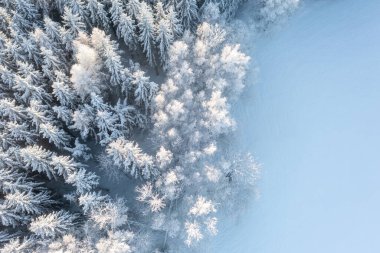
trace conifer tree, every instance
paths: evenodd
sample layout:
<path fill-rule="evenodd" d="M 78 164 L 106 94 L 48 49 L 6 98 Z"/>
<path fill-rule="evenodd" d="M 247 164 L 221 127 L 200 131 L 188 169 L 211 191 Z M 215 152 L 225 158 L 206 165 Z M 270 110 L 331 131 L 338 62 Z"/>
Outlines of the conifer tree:
<path fill-rule="evenodd" d="M 57 211 L 59 212 L 54 212 L 47 214 L 42 215 L 33 220 L 30 225 L 29 230 L 39 237 L 44 238 L 53 238 L 66 233 L 75 226 L 75 221 L 77 218 L 77 216 L 64 211 Z"/>
<path fill-rule="evenodd" d="M 179 0 L 177 3 L 177 8 L 179 12 L 179 14 L 182 20 L 182 23 L 185 29 L 192 29 L 194 25 L 198 18 L 198 9 L 196 0 Z"/>
<path fill-rule="evenodd" d="M 149 64 L 152 65 L 154 64 L 154 56 L 153 52 L 154 38 L 154 20 L 152 10 L 149 5 L 144 2 L 141 2 L 139 12 L 137 17 L 138 21 L 138 27 L 140 31 L 139 37 L 139 41 L 141 44 L 146 55 Z"/>

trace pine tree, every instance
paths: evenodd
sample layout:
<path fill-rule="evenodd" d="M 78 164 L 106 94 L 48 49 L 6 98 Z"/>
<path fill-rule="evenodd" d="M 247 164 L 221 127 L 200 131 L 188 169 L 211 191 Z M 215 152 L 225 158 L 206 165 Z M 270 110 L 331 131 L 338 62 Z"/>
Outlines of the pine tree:
<path fill-rule="evenodd" d="M 35 234 L 39 237 L 44 238 L 53 238 L 66 233 L 76 225 L 75 221 L 78 217 L 65 211 L 59 211 L 57 212 L 52 212 L 48 214 L 42 215 L 33 220 L 30 225 L 29 230 Z"/>
<path fill-rule="evenodd" d="M 79 131 L 82 138 L 84 141 L 88 136 L 88 135 L 94 131 L 93 128 L 94 117 L 90 111 L 85 109 L 81 109 L 83 110 L 78 110 L 74 111 L 72 121 L 75 123 L 71 126 L 70 127 L 71 129 L 75 129 Z"/>
<path fill-rule="evenodd" d="M 39 215 L 50 205 L 54 203 L 50 198 L 47 192 L 32 193 L 32 191 L 24 192 L 15 191 L 15 192 L 7 194 L 5 197 L 5 205 L 12 209 L 17 213 L 31 214 L 35 214 Z"/>
<path fill-rule="evenodd" d="M 156 155 L 156 160 L 160 168 L 164 168 L 171 163 L 171 162 L 173 158 L 173 153 L 169 150 L 165 149 L 162 145 Z"/>
<path fill-rule="evenodd" d="M 0 206 L 0 221 L 3 226 L 11 226 L 14 228 L 18 225 L 24 221 L 23 215 L 20 215 L 14 212 L 13 208 L 8 207 L 5 203 L 1 203 Z"/>
<path fill-rule="evenodd" d="M 101 203 L 105 202 L 108 198 L 108 196 L 102 195 L 98 192 L 87 192 L 84 194 L 80 195 L 79 199 L 78 197 L 79 205 L 83 207 L 82 208 L 84 212 L 85 213 L 89 213 L 90 211 L 95 209 L 101 205 Z"/>
<path fill-rule="evenodd" d="M 9 68 L 5 67 L 7 66 L 0 65 L 0 75 L 2 82 L 1 86 L 4 90 L 5 89 L 11 88 L 12 85 L 13 87 L 15 75 Z M 0 60 L 1 62 L 1 57 Z"/>
<path fill-rule="evenodd" d="M 51 157 L 51 161 L 50 164 L 53 168 L 53 169 L 58 175 L 63 176 L 67 180 L 68 176 L 74 173 L 82 167 L 82 165 L 81 164 L 76 162 L 69 156 L 55 155 L 55 154 Z"/>
<path fill-rule="evenodd" d="M 99 178 L 98 177 L 95 173 L 91 172 L 87 172 L 84 168 L 80 168 L 80 169 L 68 175 L 66 182 L 76 187 L 76 192 L 80 194 L 82 194 L 91 190 L 92 190 L 93 187 L 97 186 L 99 182 Z"/>
<path fill-rule="evenodd" d="M 90 101 L 91 106 L 96 110 L 109 110 L 111 108 L 109 104 L 104 102 L 103 98 L 99 95 L 94 93 L 91 93 L 90 96 L 91 100 Z"/>
<path fill-rule="evenodd" d="M 98 0 L 88 0 L 87 2 L 86 9 L 89 13 L 89 15 L 92 25 L 97 24 L 98 18 L 97 19 L 98 7 Z"/>
<path fill-rule="evenodd" d="M 111 19 L 115 26 L 116 26 L 120 23 L 119 22 L 121 16 L 124 12 L 123 8 L 123 4 L 122 4 L 121 0 L 110 0 L 111 4 L 109 11 L 111 14 Z"/>
<path fill-rule="evenodd" d="M 114 230 L 126 224 L 128 220 L 127 212 L 128 210 L 123 199 L 119 198 L 114 201 L 110 200 L 103 202 L 95 208 L 91 210 L 90 215 L 90 219 L 94 221 L 100 229 Z"/>
<path fill-rule="evenodd" d="M 61 62 L 55 54 L 49 49 L 42 47 L 41 48 L 41 53 L 43 57 L 42 68 L 42 70 L 45 76 L 49 78 L 50 80 L 54 80 L 54 72 L 64 68 L 61 64 Z"/>
<path fill-rule="evenodd" d="M 46 105 L 41 104 L 39 101 L 35 100 L 31 100 L 29 104 L 29 107 L 26 108 L 26 112 L 29 117 L 30 118 L 32 123 L 36 128 L 38 131 L 40 124 L 44 123 L 48 123 L 52 121 L 52 116 L 51 118 L 49 107 Z"/>
<path fill-rule="evenodd" d="M 71 45 L 71 42 L 78 36 L 79 32 L 85 29 L 85 25 L 83 22 L 81 17 L 70 8 L 66 7 L 64 9 L 64 14 L 62 17 L 65 30 L 61 29 L 61 33 L 63 37 L 63 41 L 66 43 L 66 47 L 68 50 Z"/>
<path fill-rule="evenodd" d="M 72 119 L 72 115 L 73 113 L 68 107 L 64 106 L 53 106 L 53 110 L 56 115 L 57 118 L 66 124 L 66 126 L 70 125 Z"/>
<path fill-rule="evenodd" d="M 234 16 L 238 8 L 242 3 L 245 0 L 220 0 L 218 4 L 221 11 L 226 17 L 228 19 Z"/>
<path fill-rule="evenodd" d="M 24 191 L 41 190 L 41 183 L 30 181 L 25 173 L 18 172 L 13 169 L 10 169 L 9 167 L 5 169 L 0 169 L 0 179 L 2 179 L 1 187 L 3 193 L 13 193 L 15 192 Z"/>
<path fill-rule="evenodd" d="M 83 21 L 88 22 L 88 15 L 87 10 L 85 6 L 85 2 L 82 0 L 68 0 L 68 5 L 72 11 L 72 13 L 78 15 Z"/>
<path fill-rule="evenodd" d="M 141 2 L 138 0 L 129 0 L 126 5 L 126 10 L 130 16 L 134 19 L 138 19 L 138 15 L 140 14 L 140 8 L 145 8 L 141 5 L 143 5 L 143 2 Z"/>
<path fill-rule="evenodd" d="M 1 231 L 0 234 L 0 243 L 3 243 L 8 241 L 11 240 L 12 237 L 13 236 L 3 231 Z"/>
<path fill-rule="evenodd" d="M 92 157 L 91 153 L 89 153 L 91 150 L 87 145 L 83 144 L 80 143 L 78 138 L 75 139 L 74 147 L 65 147 L 64 149 L 68 151 L 72 154 L 73 157 L 78 159 L 82 158 L 86 161 L 88 161 Z"/>
<path fill-rule="evenodd" d="M 136 191 L 137 191 L 139 195 L 136 199 L 141 202 L 147 203 L 151 212 L 155 213 L 161 211 L 165 206 L 165 202 L 163 197 L 162 197 L 158 194 L 154 192 L 153 193 L 153 188 L 151 184 L 147 183 L 138 188 L 137 186 Z"/>
<path fill-rule="evenodd" d="M 105 5 L 97 0 L 88 0 L 87 2 L 86 9 L 88 10 L 90 19 L 91 19 L 91 23 L 94 25 L 99 25 L 105 29 L 106 30 L 110 29 L 109 28 L 109 19 L 105 10 Z"/>
<path fill-rule="evenodd" d="M 121 137 L 116 140 L 108 144 L 106 151 L 109 158 L 111 158 L 114 164 L 124 170 L 124 172 L 129 174 L 136 178 L 141 177 L 147 179 L 153 176 L 157 175 L 156 169 L 153 165 L 153 162 L 151 157 L 143 153 L 136 143 L 130 142 L 126 140 L 122 137 Z"/>
<path fill-rule="evenodd" d="M 57 22 L 55 22 L 48 17 L 46 15 L 44 18 L 44 28 L 45 32 L 49 38 L 53 41 L 57 43 L 61 43 L 62 42 L 60 32 L 60 24 Z"/>
<path fill-rule="evenodd" d="M 11 20 L 11 16 L 8 14 L 6 9 L 2 7 L 0 7 L 0 30 L 5 33 L 7 33 L 8 29 L 10 26 Z"/>
<path fill-rule="evenodd" d="M 0 116 L 5 117 L 12 121 L 15 121 L 22 122 L 20 121 L 26 118 L 25 112 L 25 109 L 21 106 L 20 105 L 16 105 L 16 101 L 12 99 L 8 98 L 4 98 L 0 100 Z"/>
<path fill-rule="evenodd" d="M 48 14 L 51 8 L 51 1 L 47 0 L 35 0 L 36 9 L 41 10 L 42 10 L 43 14 L 46 15 Z"/>
<path fill-rule="evenodd" d="M 219 136 L 230 132 L 235 125 L 229 111 L 230 98 L 241 92 L 249 58 L 235 45 L 227 45 L 228 36 L 214 18 L 199 17 L 206 14 L 218 16 L 218 8 L 226 16 L 232 15 L 241 0 L 216 1 L 220 4 L 204 5 L 215 1 L 177 0 L 152 1 L 130 0 L 66 0 L 0 0 L 0 224 L 4 229 L 0 234 L 1 252 L 152 252 L 157 245 L 156 234 L 164 235 L 162 249 L 179 252 L 183 250 L 167 244 L 185 238 L 185 244 L 193 245 L 208 234 L 213 235 L 217 233 L 216 205 L 230 208 L 244 191 L 250 192 L 255 180 L 257 170 L 247 159 L 223 158 L 216 144 Z M 128 210 L 124 199 L 112 199 L 103 182 L 95 173 L 99 167 L 104 173 L 122 178 L 123 173 L 130 177 L 131 185 L 144 181 L 136 188 L 137 197 Z M 151 68 L 131 61 L 141 61 L 142 52 L 150 65 L 163 64 L 166 81 L 161 85 L 155 84 L 143 70 Z M 260 0 L 259 5 L 273 13 L 281 12 L 292 0 L 284 1 L 272 10 L 269 1 Z M 143 127 L 148 131 L 149 142 L 140 139 L 140 132 Z M 194 32 L 200 20 L 209 20 L 213 24 L 203 23 Z M 71 214 L 64 209 L 77 210 L 81 214 Z M 129 50 L 117 44 L 123 39 Z M 107 30 L 111 24 L 115 34 Z"/>
<path fill-rule="evenodd" d="M 151 106 L 151 101 L 153 98 L 158 88 L 157 84 L 153 82 L 149 81 L 149 79 L 142 70 L 136 70 L 132 75 L 132 80 L 131 82 L 135 89 L 134 96 L 135 94 L 135 100 L 138 106 L 144 104 L 146 112 Z"/>
<path fill-rule="evenodd" d="M 33 37 L 25 38 L 25 36 L 22 40 L 22 41 L 20 44 L 20 49 L 25 52 L 26 52 L 26 58 L 31 61 L 35 63 L 38 66 L 40 66 L 42 62 L 42 58 L 40 54 L 40 51 Z"/>
<path fill-rule="evenodd" d="M 180 0 L 177 4 L 177 9 L 182 20 L 182 23 L 185 29 L 192 29 L 194 25 L 198 19 L 198 9 L 196 0 Z"/>
<path fill-rule="evenodd" d="M 118 118 L 119 126 L 125 133 L 129 133 L 129 130 L 136 124 L 135 120 L 136 116 L 135 117 L 136 112 L 135 108 L 132 106 L 127 104 L 126 100 L 120 101 L 122 100 L 118 100 L 117 104 L 115 105 L 113 109 L 115 114 Z"/>
<path fill-rule="evenodd" d="M 25 103 L 32 100 L 38 100 L 42 101 L 47 100 L 49 101 L 51 98 L 49 94 L 45 91 L 43 87 L 33 84 L 33 79 L 29 76 L 25 77 L 25 78 L 18 75 L 16 75 L 15 78 L 15 84 L 12 88 L 17 91 L 20 95 L 21 100 Z"/>
<path fill-rule="evenodd" d="M 173 31 L 171 30 L 171 26 L 169 21 L 166 19 L 160 19 L 157 25 L 156 35 L 157 33 L 156 41 L 158 44 L 160 57 L 162 62 L 165 63 L 168 61 L 168 53 L 171 45 L 174 39 Z"/>
<path fill-rule="evenodd" d="M 165 12 L 163 3 L 161 1 L 157 1 L 155 5 L 154 6 L 154 16 L 156 21 L 159 20 L 164 19 L 166 16 L 166 12 Z"/>
<path fill-rule="evenodd" d="M 38 12 L 33 3 L 29 0 L 15 0 L 14 7 L 15 5 L 15 12 L 13 15 L 13 21 L 17 28 L 24 32 L 25 32 L 31 29 L 32 27 L 33 20 L 37 20 Z"/>
<path fill-rule="evenodd" d="M 20 124 L 13 121 L 8 121 L 6 127 L 7 129 L 11 138 L 16 141 L 23 141 L 27 143 L 28 144 L 34 144 L 36 141 L 37 135 L 29 128 L 28 124 L 24 123 Z"/>
<path fill-rule="evenodd" d="M 24 252 L 30 252 L 34 247 L 35 240 L 32 238 L 26 238 L 26 237 L 22 239 L 20 237 L 16 237 L 12 239 L 2 247 L 2 253 Z"/>
<path fill-rule="evenodd" d="M 195 221 L 195 222 L 186 221 L 185 226 L 187 237 L 185 243 L 189 246 L 190 246 L 196 242 L 200 241 L 204 237 L 201 231 L 199 223 Z"/>
<path fill-rule="evenodd" d="M 210 100 L 204 102 L 203 105 L 207 111 L 206 112 L 206 116 L 208 120 L 205 124 L 207 128 L 218 133 L 224 133 L 230 130 L 235 126 L 235 122 L 230 118 L 229 113 L 229 108 L 227 104 L 227 98 L 223 97 L 220 91 L 213 91 Z"/>
<path fill-rule="evenodd" d="M 44 246 L 38 248 L 39 251 L 45 252 L 45 251 L 50 253 L 67 252 L 93 252 L 93 248 L 88 241 L 82 241 L 77 237 L 73 234 L 66 234 L 61 237 L 63 238 L 57 238 L 57 239 L 53 241 L 49 241 L 49 245 L 42 245 Z"/>
<path fill-rule="evenodd" d="M 117 122 L 118 122 L 118 116 L 109 111 L 105 110 L 98 110 L 96 116 L 97 127 L 99 131 L 98 135 L 100 139 L 100 144 L 104 145 L 108 143 L 113 139 L 115 139 L 120 136 L 122 136 L 122 133 L 115 127 Z"/>
<path fill-rule="evenodd" d="M 30 32 L 29 36 L 32 38 L 32 43 L 35 43 L 40 49 L 40 47 L 44 47 L 48 49 L 51 49 L 53 45 L 52 43 L 53 43 L 46 33 L 40 28 L 38 27 L 33 30 L 35 31 Z"/>
<path fill-rule="evenodd" d="M 29 168 L 33 171 L 37 171 L 37 172 L 46 174 L 49 179 L 50 179 L 54 178 L 56 173 L 50 164 L 50 159 L 52 155 L 52 152 L 48 151 L 37 145 L 32 145 L 34 146 L 29 146 L 20 149 L 18 154 L 20 157 L 20 162 L 21 162 L 25 165 L 26 169 Z"/>
<path fill-rule="evenodd" d="M 124 13 L 122 13 L 119 18 L 118 21 L 117 30 L 116 28 L 116 33 L 119 38 L 123 38 L 124 41 L 127 46 L 131 49 L 135 49 L 136 39 L 136 27 L 135 22 L 128 14 Z"/>
<path fill-rule="evenodd" d="M 68 145 L 69 143 L 70 138 L 66 132 L 64 130 L 60 129 L 56 126 L 48 122 L 49 123 L 44 123 L 40 124 L 39 129 L 40 134 L 45 138 L 49 140 L 49 142 L 54 144 L 57 148 L 62 148 Z"/>
<path fill-rule="evenodd" d="M 123 70 L 123 67 L 121 62 L 121 58 L 117 51 L 118 46 L 115 42 L 110 39 L 110 36 L 106 36 L 105 32 L 95 28 L 94 28 L 92 32 L 91 39 L 91 43 L 99 53 L 104 60 L 104 63 L 110 75 L 110 80 L 112 85 L 117 85 L 121 83 L 121 78 Z"/>
<path fill-rule="evenodd" d="M 17 62 L 18 70 L 18 74 L 24 78 L 28 78 L 28 76 L 33 84 L 37 84 L 42 82 L 42 76 L 40 72 L 34 68 L 32 64 L 29 64 L 25 62 Z"/>
<path fill-rule="evenodd" d="M 60 71 L 56 71 L 55 74 L 55 79 L 52 85 L 53 90 L 52 93 L 57 99 L 60 103 L 61 105 L 66 106 L 70 106 L 74 104 L 75 100 L 75 94 L 74 92 L 69 85 L 69 79 L 65 74 L 64 72 Z"/>
<path fill-rule="evenodd" d="M 152 10 L 145 2 L 140 3 L 140 8 L 139 13 L 137 17 L 138 21 L 138 27 L 140 31 L 139 37 L 139 41 L 141 44 L 146 55 L 149 64 L 152 65 L 154 64 L 153 46 L 154 44 L 154 20 Z"/>
<path fill-rule="evenodd" d="M 97 15 L 98 19 L 97 24 L 101 26 L 104 30 L 108 31 L 110 27 L 110 21 L 108 15 L 108 14 L 105 9 L 105 7 L 103 3 L 98 2 L 97 5 Z"/>

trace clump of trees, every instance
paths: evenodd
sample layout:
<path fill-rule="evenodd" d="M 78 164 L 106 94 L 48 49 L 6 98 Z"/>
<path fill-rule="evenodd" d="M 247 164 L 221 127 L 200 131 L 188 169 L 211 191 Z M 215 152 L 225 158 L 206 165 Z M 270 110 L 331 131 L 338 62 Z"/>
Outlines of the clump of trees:
<path fill-rule="evenodd" d="M 236 203 L 249 195 L 255 184 L 258 171 L 252 156 L 226 156 L 218 142 L 220 137 L 231 132 L 237 126 L 230 114 L 229 103 L 242 92 L 249 59 L 236 45 L 227 42 L 225 30 L 216 18 L 232 18 L 243 0 L 224 1 L 168 0 L 159 1 L 129 0 L 56 0 L 0 0 L 0 223 L 2 227 L 0 234 L 1 252 L 148 252 L 181 251 L 183 247 L 194 246 L 202 239 L 217 233 L 216 213 L 220 210 L 233 209 Z M 125 181 L 120 183 L 130 184 L 130 191 L 111 196 L 102 184 L 103 178 L 97 176 L 98 168 Z M 281 13 L 296 1 L 268 1 L 263 6 L 262 13 Z M 161 85 L 151 80 L 152 67 L 163 70 L 165 79 Z"/>

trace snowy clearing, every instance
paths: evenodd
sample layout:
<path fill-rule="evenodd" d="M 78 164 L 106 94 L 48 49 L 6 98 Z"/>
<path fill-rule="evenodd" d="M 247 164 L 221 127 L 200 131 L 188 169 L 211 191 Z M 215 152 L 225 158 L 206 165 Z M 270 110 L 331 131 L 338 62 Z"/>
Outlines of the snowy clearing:
<path fill-rule="evenodd" d="M 277 28 L 258 38 L 254 45 L 252 36 L 241 42 L 251 41 L 252 48 L 250 54 L 259 68 L 259 81 L 248 88 L 243 99 L 233 109 L 239 128 L 235 146 L 252 152 L 262 166 L 260 190 L 261 196 L 237 224 L 224 224 L 211 252 L 227 253 L 320 252 L 379 252 L 380 244 L 378 239 L 380 220 L 378 214 L 380 210 L 380 190 L 378 186 L 380 159 L 378 153 L 380 149 L 380 121 L 378 115 L 380 104 L 380 15 L 380 2 L 376 0 L 363 1 L 341 0 L 337 1 L 307 1 L 292 17 Z M 248 21 L 250 7 L 246 6 L 241 16 Z M 255 75 L 252 71 L 248 79 L 255 80 Z"/>

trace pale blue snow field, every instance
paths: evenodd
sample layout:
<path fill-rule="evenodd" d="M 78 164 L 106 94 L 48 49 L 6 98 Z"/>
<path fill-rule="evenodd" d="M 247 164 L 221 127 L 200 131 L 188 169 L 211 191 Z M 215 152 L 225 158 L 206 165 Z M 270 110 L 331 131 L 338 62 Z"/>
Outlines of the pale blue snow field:
<path fill-rule="evenodd" d="M 214 252 L 225 253 L 380 253 L 380 0 L 350 0 L 318 1 L 307 1 L 285 24 L 259 39 L 250 53 L 260 70 L 257 83 L 248 88 L 243 100 L 233 109 L 239 126 L 237 145 L 244 150 L 252 152 L 261 164 L 262 172 L 259 188 L 261 195 L 247 213 L 243 215 L 237 225 L 221 226 L 219 235 L 215 240 L 217 245 Z M 253 74 L 249 74 L 248 79 L 253 79 Z"/>

